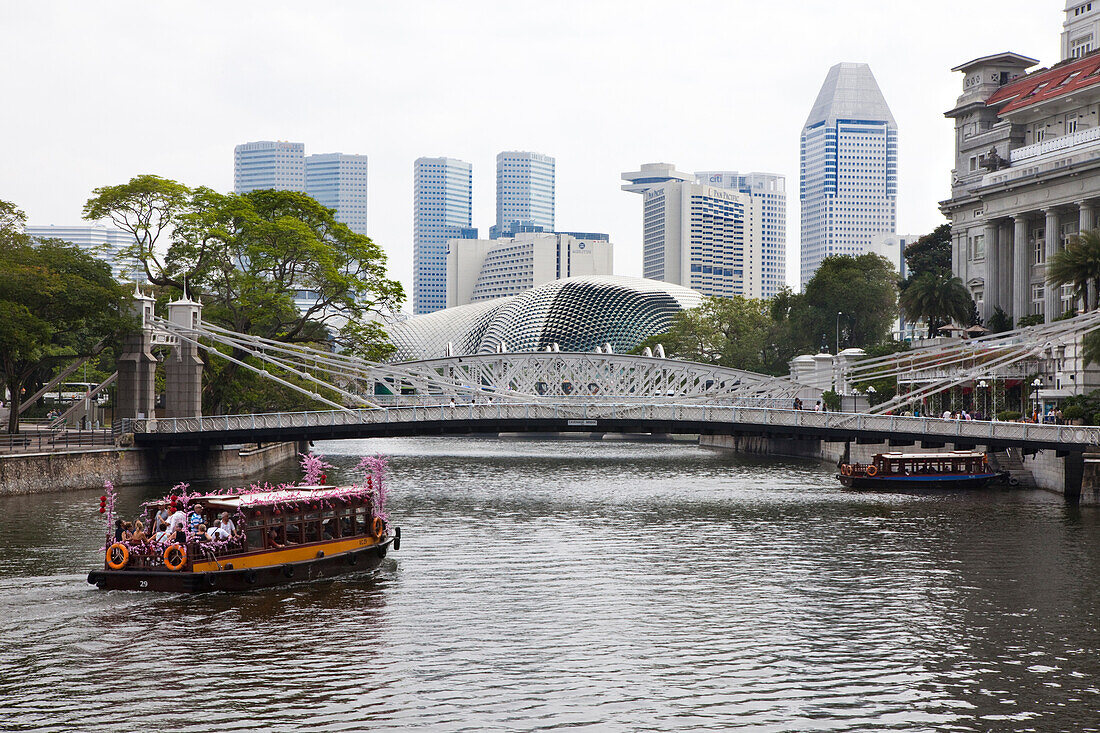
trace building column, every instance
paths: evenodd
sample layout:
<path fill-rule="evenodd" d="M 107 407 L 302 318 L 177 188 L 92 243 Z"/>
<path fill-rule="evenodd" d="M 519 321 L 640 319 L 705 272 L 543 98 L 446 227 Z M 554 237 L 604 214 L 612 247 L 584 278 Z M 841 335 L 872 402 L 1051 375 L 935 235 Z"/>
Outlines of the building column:
<path fill-rule="evenodd" d="M 1014 325 L 1020 319 L 1028 315 L 1030 298 L 1030 254 L 1028 244 L 1028 220 L 1026 216 L 1018 215 L 1014 217 L 1012 284 L 1013 292 L 1011 316 Z"/>
<path fill-rule="evenodd" d="M 1052 259 L 1058 250 L 1059 236 L 1059 215 L 1057 210 L 1048 208 L 1045 212 L 1045 227 L 1044 231 L 1045 243 L 1045 264 L 1043 269 L 1044 277 L 1044 298 L 1045 322 L 1049 322 L 1061 315 L 1061 305 L 1060 288 L 1051 286 L 1046 280 L 1046 274 Z"/>
<path fill-rule="evenodd" d="M 1093 224 L 1094 218 L 1094 207 L 1092 202 L 1088 201 L 1078 201 L 1079 211 L 1079 234 L 1082 234 L 1095 228 Z M 1090 282 L 1087 287 L 1086 301 L 1085 305 L 1087 310 L 1094 310 L 1097 306 L 1097 288 L 1095 282 Z"/>
<path fill-rule="evenodd" d="M 984 310 L 983 317 L 986 321 L 993 315 L 995 308 L 1001 304 L 1001 285 L 1000 280 L 1002 276 L 1000 265 L 1000 251 L 997 240 L 998 227 L 992 223 L 987 223 L 983 228 L 983 234 L 985 246 L 985 277 Z"/>

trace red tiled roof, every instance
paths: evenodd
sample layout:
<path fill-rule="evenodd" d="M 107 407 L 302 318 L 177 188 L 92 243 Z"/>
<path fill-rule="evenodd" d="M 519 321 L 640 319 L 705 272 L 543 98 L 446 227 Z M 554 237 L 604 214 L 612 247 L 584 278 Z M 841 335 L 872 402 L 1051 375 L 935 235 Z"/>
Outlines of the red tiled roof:
<path fill-rule="evenodd" d="M 987 105 L 992 106 L 1005 105 L 1000 110 L 1000 114 L 1008 113 L 1088 87 L 1100 84 L 1100 53 L 1094 53 L 1069 63 L 1058 65 L 1050 69 L 1037 71 L 1013 81 L 999 90 L 988 99 Z"/>

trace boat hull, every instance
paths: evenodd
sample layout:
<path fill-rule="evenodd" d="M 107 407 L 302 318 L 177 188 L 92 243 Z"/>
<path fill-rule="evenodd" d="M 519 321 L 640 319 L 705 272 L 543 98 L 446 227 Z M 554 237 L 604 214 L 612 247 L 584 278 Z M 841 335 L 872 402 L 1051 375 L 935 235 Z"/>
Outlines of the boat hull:
<path fill-rule="evenodd" d="M 333 577 L 377 568 L 386 556 L 395 538 L 389 537 L 369 546 L 300 561 L 260 566 L 201 571 L 179 571 L 127 569 L 119 570 L 99 570 L 90 572 L 87 579 L 89 583 L 106 590 L 140 590 L 182 593 L 193 593 L 217 591 L 245 591 L 303 581 Z M 234 558 L 226 558 L 225 566 L 231 565 Z"/>
<path fill-rule="evenodd" d="M 875 476 L 838 474 L 837 478 L 844 486 L 852 489 L 906 491 L 933 491 L 978 489 L 986 487 L 991 481 L 1000 478 L 1000 474 L 989 473 L 987 474 L 950 474 L 903 476 Z"/>

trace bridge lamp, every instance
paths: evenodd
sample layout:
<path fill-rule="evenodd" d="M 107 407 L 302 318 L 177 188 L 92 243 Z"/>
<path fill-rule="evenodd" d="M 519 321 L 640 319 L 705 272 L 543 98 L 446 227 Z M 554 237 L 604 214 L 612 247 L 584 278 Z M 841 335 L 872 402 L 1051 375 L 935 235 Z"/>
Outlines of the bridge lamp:
<path fill-rule="evenodd" d="M 982 399 L 982 408 L 984 414 L 988 412 L 986 401 L 987 390 L 990 385 L 983 379 L 978 382 L 976 386 L 981 391 Z"/>
<path fill-rule="evenodd" d="M 1043 385 L 1041 378 L 1037 376 L 1032 382 L 1031 385 L 1033 389 L 1033 394 L 1035 401 L 1035 407 L 1037 413 L 1039 410 L 1039 396 L 1038 391 Z"/>

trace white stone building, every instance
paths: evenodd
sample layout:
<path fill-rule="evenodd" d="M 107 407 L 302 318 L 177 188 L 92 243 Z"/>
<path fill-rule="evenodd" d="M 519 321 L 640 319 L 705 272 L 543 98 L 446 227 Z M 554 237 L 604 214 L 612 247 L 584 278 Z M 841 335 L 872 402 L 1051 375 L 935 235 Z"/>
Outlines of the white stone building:
<path fill-rule="evenodd" d="M 554 280 L 576 276 L 611 275 L 613 268 L 613 247 L 606 234 L 538 232 L 522 232 L 508 238 L 492 239 L 455 239 L 448 243 L 447 266 L 447 308 L 514 295 Z"/>
<path fill-rule="evenodd" d="M 897 163 L 897 126 L 868 64 L 840 63 L 831 68 L 802 130 L 800 144 L 801 255 L 801 287 L 805 286 L 824 258 L 835 255 L 859 255 L 867 252 L 874 235 L 896 231 Z"/>
<path fill-rule="evenodd" d="M 647 164 L 638 171 L 624 173 L 622 190 L 641 194 L 643 198 L 643 274 L 645 278 L 681 285 L 708 296 L 729 297 L 735 296 L 754 297 L 753 283 L 760 283 L 757 260 L 753 258 L 751 241 L 753 202 L 751 195 L 733 190 L 694 182 L 694 176 L 677 172 L 670 164 Z"/>
<path fill-rule="evenodd" d="M 1078 231 L 1097 229 L 1100 202 L 1100 53 L 1094 51 L 1100 6 L 1089 2 L 1068 2 L 1061 43 L 1063 59 L 1055 65 L 1027 73 L 1039 61 L 1017 53 L 1005 52 L 980 57 L 952 69 L 962 73 L 962 94 L 946 116 L 955 121 L 955 164 L 951 180 L 951 195 L 940 207 L 952 224 L 952 269 L 966 284 L 986 320 L 999 308 L 1015 322 L 1027 316 L 1040 316 L 1047 321 L 1096 303 L 1096 294 L 1090 291 L 1087 304 L 1076 300 L 1069 288 L 1050 289 L 1046 284 L 1046 264 Z M 1043 399 L 1082 389 L 1096 388 L 1096 375 L 1078 358 L 1078 344 L 1045 359 Z"/>

